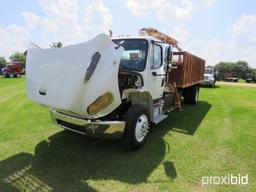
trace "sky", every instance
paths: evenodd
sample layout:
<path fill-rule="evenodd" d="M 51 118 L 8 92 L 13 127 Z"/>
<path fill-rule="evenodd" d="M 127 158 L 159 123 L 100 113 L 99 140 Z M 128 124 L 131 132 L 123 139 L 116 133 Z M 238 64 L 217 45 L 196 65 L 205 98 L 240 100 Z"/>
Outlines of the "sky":
<path fill-rule="evenodd" d="M 113 30 L 114 35 L 137 35 L 139 30 L 144 27 L 153 27 L 173 37 L 179 41 L 181 48 L 205 59 L 207 65 L 214 65 L 221 61 L 234 61 L 243 60 L 248 62 L 250 66 L 256 68 L 256 0 L 238 0 L 234 1 L 228 0 L 136 0 L 22 0 L 9 0 L 1 2 L 0 13 L 0 56 L 4 56 L 7 60 L 12 53 L 19 51 L 24 51 L 29 47 L 29 43 L 32 42 L 46 49 L 53 41 L 60 41 L 66 46 L 87 41 L 100 33 L 108 33 L 109 29 Z"/>

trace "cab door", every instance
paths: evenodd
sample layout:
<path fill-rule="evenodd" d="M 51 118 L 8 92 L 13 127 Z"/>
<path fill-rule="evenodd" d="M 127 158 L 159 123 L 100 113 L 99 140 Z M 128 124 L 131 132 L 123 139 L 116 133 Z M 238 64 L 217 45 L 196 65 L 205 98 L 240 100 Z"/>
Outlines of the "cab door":
<path fill-rule="evenodd" d="M 163 50 L 162 46 L 158 44 L 153 42 L 151 45 L 150 56 L 150 67 L 149 76 L 148 81 L 149 79 L 148 86 L 149 90 L 154 100 L 162 97 L 163 96 L 165 77 L 164 65 L 163 56 Z"/>

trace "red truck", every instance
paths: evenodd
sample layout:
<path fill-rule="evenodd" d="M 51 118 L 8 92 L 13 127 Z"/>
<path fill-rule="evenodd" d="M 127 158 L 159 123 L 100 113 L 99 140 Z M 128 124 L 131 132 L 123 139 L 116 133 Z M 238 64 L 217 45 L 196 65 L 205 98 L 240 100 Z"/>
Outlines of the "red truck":
<path fill-rule="evenodd" d="M 21 77 L 22 70 L 22 66 L 20 62 L 14 61 L 16 62 L 13 62 L 9 64 L 4 68 L 0 69 L 2 70 L 2 73 L 3 77 L 11 77 L 9 78 L 17 77 Z"/>

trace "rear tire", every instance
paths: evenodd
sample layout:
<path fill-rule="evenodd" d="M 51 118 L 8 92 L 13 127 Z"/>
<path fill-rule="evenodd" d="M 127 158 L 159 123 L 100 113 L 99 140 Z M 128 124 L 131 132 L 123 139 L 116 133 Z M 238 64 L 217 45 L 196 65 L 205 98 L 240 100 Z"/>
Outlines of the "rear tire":
<path fill-rule="evenodd" d="M 125 130 L 122 137 L 122 142 L 125 147 L 130 150 L 136 150 L 142 147 L 146 141 L 146 140 L 148 136 L 148 132 L 150 128 L 150 117 L 149 112 L 146 106 L 138 104 L 130 107 L 126 113 L 125 118 Z"/>
<path fill-rule="evenodd" d="M 199 96 L 199 86 L 195 85 L 196 86 L 189 87 L 184 89 L 183 91 L 184 93 L 183 92 L 184 98 L 184 102 L 185 104 L 189 104 L 193 105 L 197 104 Z"/>

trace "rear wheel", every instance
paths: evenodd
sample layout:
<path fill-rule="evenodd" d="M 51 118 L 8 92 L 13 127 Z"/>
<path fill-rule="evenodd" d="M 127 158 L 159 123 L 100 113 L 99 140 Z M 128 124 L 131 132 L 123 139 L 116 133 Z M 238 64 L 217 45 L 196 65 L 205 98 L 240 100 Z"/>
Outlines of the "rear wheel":
<path fill-rule="evenodd" d="M 10 73 L 12 74 L 9 74 L 9 77 L 12 78 L 14 77 L 14 74 Z"/>
<path fill-rule="evenodd" d="M 186 88 L 183 90 L 184 102 L 185 104 L 189 104 L 193 105 L 197 103 L 198 102 L 199 94 L 199 87 L 196 85 L 191 87 Z"/>
<path fill-rule="evenodd" d="M 150 126 L 150 118 L 148 110 L 144 105 L 141 105 L 137 104 L 139 105 L 134 105 L 130 107 L 126 114 L 125 119 L 125 129 L 124 133 L 122 137 L 122 142 L 126 148 L 127 147 L 130 150 L 135 150 L 141 148 L 146 141 L 147 137 L 148 137 L 148 133 Z"/>
<path fill-rule="evenodd" d="M 213 83 L 211 84 L 210 85 L 211 88 L 215 87 L 215 83 Z"/>

